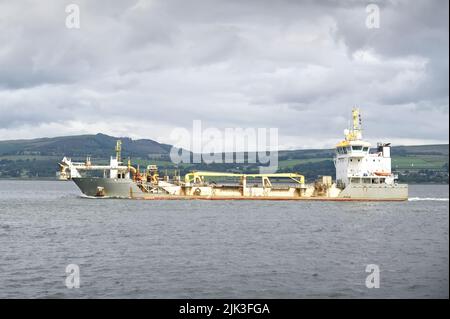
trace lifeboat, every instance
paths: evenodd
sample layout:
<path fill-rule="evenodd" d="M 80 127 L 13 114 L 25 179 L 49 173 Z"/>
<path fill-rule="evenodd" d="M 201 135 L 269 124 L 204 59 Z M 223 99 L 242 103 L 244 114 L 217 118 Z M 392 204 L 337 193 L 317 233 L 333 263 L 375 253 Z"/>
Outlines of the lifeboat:
<path fill-rule="evenodd" d="M 392 174 L 388 172 L 374 172 L 375 175 L 380 176 L 389 176 Z"/>

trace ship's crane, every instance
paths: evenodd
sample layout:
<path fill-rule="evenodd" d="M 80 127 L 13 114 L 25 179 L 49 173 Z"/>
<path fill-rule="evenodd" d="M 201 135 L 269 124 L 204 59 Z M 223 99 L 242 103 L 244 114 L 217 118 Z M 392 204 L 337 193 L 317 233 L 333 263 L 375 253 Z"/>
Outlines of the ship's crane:
<path fill-rule="evenodd" d="M 245 186 L 247 178 L 261 178 L 264 186 L 271 187 L 270 178 L 288 178 L 294 181 L 299 184 L 302 188 L 305 184 L 305 180 L 304 176 L 296 173 L 284 173 L 262 174 L 250 174 L 228 173 L 219 172 L 199 171 L 195 171 L 185 175 L 185 185 L 189 186 L 193 183 L 204 183 L 204 177 L 238 177 L 241 179 L 241 183 Z"/>
<path fill-rule="evenodd" d="M 119 139 L 116 143 L 116 158 L 111 157 L 110 161 L 110 165 L 92 165 L 90 157 L 87 157 L 86 162 L 73 162 L 70 158 L 64 157 L 62 161 L 58 164 L 60 168 L 59 174 L 59 178 L 63 180 L 68 180 L 72 178 L 76 178 L 81 177 L 80 171 L 110 171 L 111 174 L 111 178 L 116 178 L 120 176 L 124 176 L 125 174 L 130 173 L 135 177 L 138 171 L 131 164 L 129 160 L 127 165 L 121 165 L 121 147 L 122 143 Z"/>

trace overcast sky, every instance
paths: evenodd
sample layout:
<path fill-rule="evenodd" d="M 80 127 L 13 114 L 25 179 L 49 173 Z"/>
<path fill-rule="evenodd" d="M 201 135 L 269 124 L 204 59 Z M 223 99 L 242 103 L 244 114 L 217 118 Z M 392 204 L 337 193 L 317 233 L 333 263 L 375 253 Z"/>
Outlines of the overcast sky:
<path fill-rule="evenodd" d="M 280 148 L 332 147 L 340 139 L 348 123 L 352 106 L 357 105 L 362 109 L 366 136 L 370 141 L 384 140 L 399 144 L 448 143 L 449 125 L 449 21 L 447 0 L 411 0 L 373 1 L 380 6 L 380 28 L 368 29 L 366 23 L 368 1 L 263 1 L 259 0 L 95 1 L 14 1 L 0 0 L 0 140 L 94 133 L 153 139 L 171 144 L 170 134 L 175 127 L 192 128 L 192 120 L 202 120 L 204 127 L 256 127 L 278 127 Z M 66 29 L 66 6 L 72 2 L 80 6 L 80 29 Z"/>

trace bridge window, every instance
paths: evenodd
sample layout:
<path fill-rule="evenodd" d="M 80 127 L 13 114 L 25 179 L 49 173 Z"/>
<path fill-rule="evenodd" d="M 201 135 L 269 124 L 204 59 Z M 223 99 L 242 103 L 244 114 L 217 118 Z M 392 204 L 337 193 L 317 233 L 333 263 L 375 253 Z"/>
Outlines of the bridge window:
<path fill-rule="evenodd" d="M 365 152 L 366 152 L 370 149 L 368 147 L 364 147 L 363 150 Z"/>
<path fill-rule="evenodd" d="M 352 149 L 355 151 L 361 151 L 362 150 L 362 146 L 352 146 Z"/>

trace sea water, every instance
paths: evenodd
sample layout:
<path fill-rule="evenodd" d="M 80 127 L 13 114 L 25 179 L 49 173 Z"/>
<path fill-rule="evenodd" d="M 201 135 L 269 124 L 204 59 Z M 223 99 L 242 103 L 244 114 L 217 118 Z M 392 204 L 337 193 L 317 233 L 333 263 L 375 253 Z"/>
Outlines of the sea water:
<path fill-rule="evenodd" d="M 83 198 L 73 182 L 45 181 L 4 181 L 0 182 L 0 298 L 410 298 L 449 298 L 449 185 L 410 185 L 410 200 L 405 202 L 211 201 L 150 201 Z M 79 288 L 70 288 L 67 279 L 75 273 L 66 272 L 68 265 L 76 265 L 78 269 Z M 378 275 L 379 288 L 368 288 L 367 278 Z M 376 265 L 380 272 L 372 273 L 369 265 Z"/>

